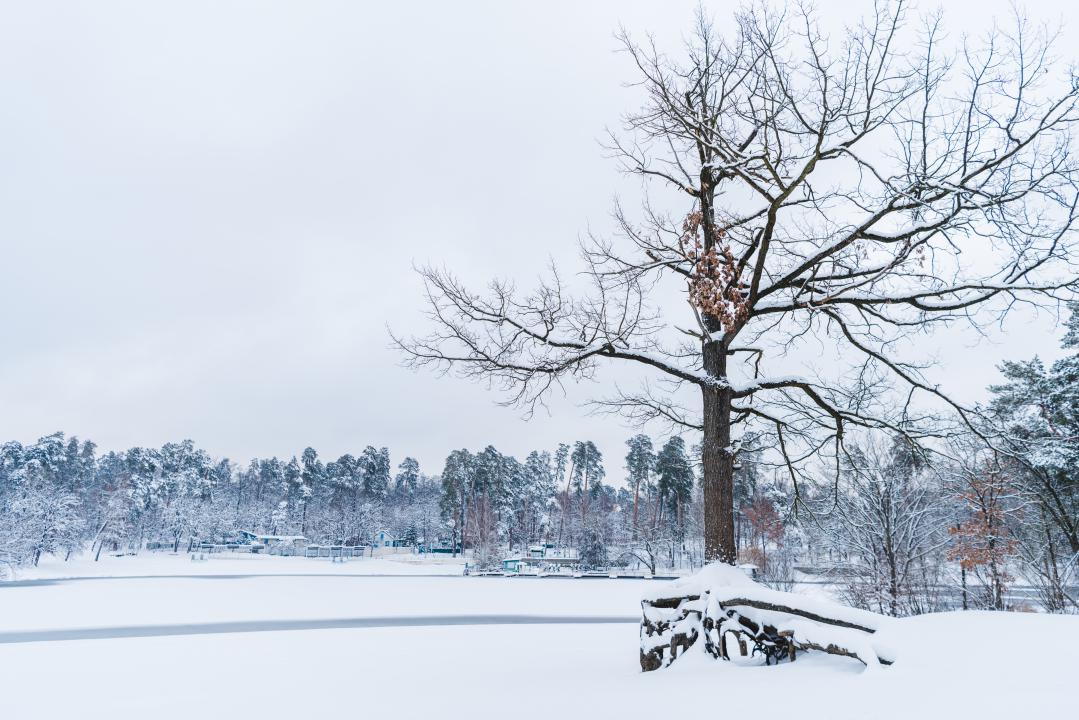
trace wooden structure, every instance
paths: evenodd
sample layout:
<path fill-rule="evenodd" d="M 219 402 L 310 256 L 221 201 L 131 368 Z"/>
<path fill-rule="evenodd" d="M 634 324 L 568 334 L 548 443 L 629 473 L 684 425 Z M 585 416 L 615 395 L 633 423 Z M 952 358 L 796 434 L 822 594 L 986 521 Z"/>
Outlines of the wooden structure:
<path fill-rule="evenodd" d="M 367 549 L 367 546 L 331 545 L 309 545 L 304 548 L 304 556 L 308 558 L 314 558 L 325 557 L 333 559 L 342 558 L 350 558 L 363 557 Z"/>

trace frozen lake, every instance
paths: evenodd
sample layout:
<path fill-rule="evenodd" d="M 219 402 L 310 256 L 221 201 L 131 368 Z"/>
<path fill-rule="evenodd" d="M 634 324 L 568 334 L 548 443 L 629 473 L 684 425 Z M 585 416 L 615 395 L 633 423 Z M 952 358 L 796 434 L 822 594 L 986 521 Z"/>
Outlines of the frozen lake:
<path fill-rule="evenodd" d="M 42 568 L 22 583 L 0 584 L 0 715 L 13 718 L 178 718 L 368 716 L 472 718 L 574 718 L 606 711 L 626 717 L 656 717 L 709 712 L 749 716 L 766 707 L 805 718 L 1012 717 L 1020 713 L 1057 713 L 1075 707 L 1074 673 L 1079 664 L 1079 618 L 975 613 L 930 616 L 898 622 L 891 641 L 901 653 L 895 666 L 868 673 L 853 660 L 807 655 L 794 664 L 768 668 L 716 663 L 691 654 L 667 671 L 640 674 L 637 654 L 639 597 L 651 581 L 454 577 L 452 566 L 436 570 L 388 561 L 359 561 L 344 564 L 276 558 L 192 562 L 185 557 L 149 556 Z"/>

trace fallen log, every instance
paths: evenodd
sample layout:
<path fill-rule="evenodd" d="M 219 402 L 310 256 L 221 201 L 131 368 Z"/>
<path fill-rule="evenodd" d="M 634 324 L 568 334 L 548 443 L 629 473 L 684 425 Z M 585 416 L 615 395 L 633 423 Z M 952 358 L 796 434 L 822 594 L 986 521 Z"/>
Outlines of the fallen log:
<path fill-rule="evenodd" d="M 733 638 L 740 656 L 763 656 L 766 665 L 795 660 L 799 651 L 815 651 L 857 659 L 868 667 L 891 664 L 893 660 L 886 652 L 873 646 L 871 639 L 877 628 L 889 620 L 882 616 L 814 598 L 771 590 L 755 583 L 735 567 L 713 564 L 694 576 L 674 583 L 666 589 L 642 600 L 640 656 L 642 670 L 651 671 L 665 667 L 703 640 L 703 652 L 717 659 L 731 660 L 731 646 L 728 641 Z"/>
<path fill-rule="evenodd" d="M 721 601 L 723 605 L 729 607 L 741 606 L 764 610 L 779 612 L 800 617 L 820 623 L 857 630 L 868 633 L 874 633 L 877 629 L 862 626 L 852 622 L 837 618 L 828 617 L 793 606 L 781 605 L 744 598 L 733 598 Z"/>

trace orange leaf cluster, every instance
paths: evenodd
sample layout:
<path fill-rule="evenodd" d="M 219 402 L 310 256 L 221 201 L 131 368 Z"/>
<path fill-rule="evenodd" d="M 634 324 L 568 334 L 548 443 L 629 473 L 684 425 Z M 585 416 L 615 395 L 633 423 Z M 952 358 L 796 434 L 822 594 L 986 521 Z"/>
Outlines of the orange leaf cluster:
<path fill-rule="evenodd" d="M 948 554 L 949 560 L 958 561 L 966 571 L 992 564 L 1001 565 L 1008 556 L 1015 553 L 1017 542 L 1005 534 L 1005 509 L 999 497 L 1005 489 L 1005 483 L 997 474 L 990 472 L 985 477 L 972 479 L 968 490 L 960 494 L 960 498 L 966 502 L 972 514 L 971 518 L 948 531 L 956 540 Z"/>
<path fill-rule="evenodd" d="M 679 240 L 682 254 L 693 266 L 690 282 L 690 302 L 705 314 L 717 318 L 725 331 L 735 328 L 745 321 L 748 315 L 748 310 L 742 284 L 738 279 L 735 261 L 729 245 L 719 248 L 715 245 L 705 248 L 700 235 L 703 217 L 699 211 L 688 215 L 683 224 L 683 233 Z M 719 238 L 723 238 L 723 230 L 717 232 Z"/>
<path fill-rule="evenodd" d="M 782 519 L 776 510 L 774 505 L 768 498 L 757 495 L 748 507 L 744 508 L 743 513 L 747 521 L 755 533 L 775 542 L 779 542 L 783 539 L 784 531 Z"/>

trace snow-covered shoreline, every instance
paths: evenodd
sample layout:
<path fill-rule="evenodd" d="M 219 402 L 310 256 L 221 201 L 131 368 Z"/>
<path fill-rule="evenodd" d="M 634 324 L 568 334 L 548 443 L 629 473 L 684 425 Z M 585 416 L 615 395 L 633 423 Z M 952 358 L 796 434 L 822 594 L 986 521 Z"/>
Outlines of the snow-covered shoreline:
<path fill-rule="evenodd" d="M 267 575 L 311 574 L 353 576 L 376 575 L 463 575 L 464 558 L 440 558 L 421 562 L 411 555 L 392 556 L 387 558 L 366 558 L 350 559 L 344 562 L 333 562 L 328 558 L 283 557 L 245 553 L 224 553 L 205 555 L 206 560 L 192 560 L 192 553 L 152 552 L 146 551 L 135 555 L 103 555 L 96 563 L 91 556 L 81 555 L 66 561 L 54 556 L 45 556 L 37 567 L 31 566 L 20 567 L 13 579 L 27 580 L 100 577 L 117 577 L 250 574 Z"/>

